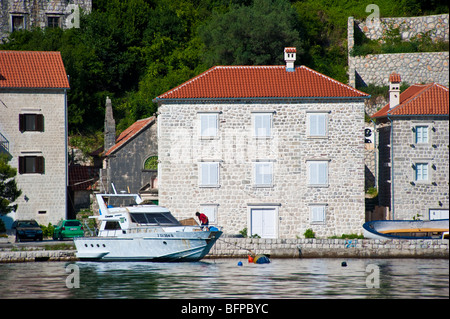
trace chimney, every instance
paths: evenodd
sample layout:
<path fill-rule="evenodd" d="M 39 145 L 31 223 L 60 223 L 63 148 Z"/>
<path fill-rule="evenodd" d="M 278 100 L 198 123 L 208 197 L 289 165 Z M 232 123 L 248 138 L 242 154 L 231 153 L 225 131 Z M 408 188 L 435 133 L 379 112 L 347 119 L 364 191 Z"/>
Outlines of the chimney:
<path fill-rule="evenodd" d="M 294 63 L 296 59 L 296 48 L 294 47 L 286 47 L 284 50 L 284 57 L 286 64 L 286 71 L 291 72 L 295 71 L 294 67 Z"/>
<path fill-rule="evenodd" d="M 104 125 L 104 152 L 105 152 L 115 145 L 116 133 L 115 125 L 115 121 L 113 115 L 112 105 L 111 101 L 109 97 L 107 97 L 106 100 L 105 120 Z"/>
<path fill-rule="evenodd" d="M 398 105 L 399 105 L 400 101 L 400 85 L 401 79 L 400 75 L 394 72 L 390 75 L 389 80 L 390 84 L 389 89 L 389 99 L 390 109 L 392 109 Z"/>

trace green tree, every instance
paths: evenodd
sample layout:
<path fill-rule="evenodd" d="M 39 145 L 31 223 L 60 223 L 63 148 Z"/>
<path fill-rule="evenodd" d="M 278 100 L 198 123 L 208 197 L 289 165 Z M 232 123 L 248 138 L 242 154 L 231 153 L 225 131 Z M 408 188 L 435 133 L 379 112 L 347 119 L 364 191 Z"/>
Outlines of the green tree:
<path fill-rule="evenodd" d="M 289 46 L 297 46 L 297 55 L 302 55 L 303 41 L 302 29 L 299 23 L 297 12 L 287 0 L 256 0 L 249 6 L 241 6 L 233 5 L 227 13 L 215 13 L 199 30 L 199 34 L 205 46 L 204 62 L 209 66 L 221 64 L 228 65 L 270 65 L 283 63 L 283 48 Z"/>
<path fill-rule="evenodd" d="M 16 182 L 14 178 L 17 173 L 17 169 L 13 168 L 8 164 L 9 160 L 7 154 L 0 154 L 0 215 L 5 215 L 13 211 L 17 210 L 17 204 L 13 204 L 17 198 L 21 195 L 21 191 L 17 187 Z"/>

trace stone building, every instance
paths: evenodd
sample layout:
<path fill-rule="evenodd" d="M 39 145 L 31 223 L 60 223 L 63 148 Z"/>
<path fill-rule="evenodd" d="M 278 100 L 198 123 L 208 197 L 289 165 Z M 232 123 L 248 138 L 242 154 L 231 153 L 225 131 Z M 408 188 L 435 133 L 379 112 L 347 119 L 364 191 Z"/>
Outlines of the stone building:
<path fill-rule="evenodd" d="M 90 12 L 92 9 L 92 0 L 5 0 L 0 1 L 0 41 L 14 31 L 22 29 L 30 30 L 35 27 L 43 28 L 50 27 L 59 27 L 64 29 L 74 27 L 79 27 L 79 20 L 81 12 Z"/>
<path fill-rule="evenodd" d="M 102 153 L 103 161 L 103 168 L 101 171 L 102 179 L 101 191 L 109 193 L 115 192 L 140 193 L 144 200 L 146 199 L 156 201 L 158 200 L 157 166 L 158 166 L 158 147 L 156 117 L 151 117 L 139 120 L 134 123 L 124 131 L 116 138 L 115 122 L 113 116 L 111 100 L 107 97 L 105 114 L 104 149 L 107 150 Z"/>
<path fill-rule="evenodd" d="M 295 67 L 296 48 L 285 48 L 286 66 L 216 66 L 154 99 L 158 104 L 159 165 L 158 170 L 160 204 L 167 207 L 179 218 L 194 217 L 197 210 L 209 216 L 210 224 L 222 226 L 228 235 L 246 231 L 248 235 L 258 235 L 264 238 L 290 238 L 303 237 L 306 230 L 311 228 L 319 237 L 349 233 L 360 233 L 365 216 L 364 206 L 364 101 L 368 95 L 317 72 L 305 66 Z"/>
<path fill-rule="evenodd" d="M 41 224 L 47 225 L 50 221 L 53 225 L 66 217 L 67 179 L 67 91 L 69 87 L 69 83 L 60 53 L 55 52 L 0 51 L 0 135 L 1 147 L 11 158 L 10 165 L 17 169 L 16 181 L 23 194 L 16 202 L 18 206 L 17 212 L 9 214 L 5 222 L 8 227 L 13 219 L 35 219 Z"/>
<path fill-rule="evenodd" d="M 433 219 L 448 218 L 449 204 L 449 89 L 439 84 L 414 84 L 400 94 L 400 75 L 393 73 L 390 77 L 390 99 L 388 104 L 372 116 L 376 121 L 378 134 L 379 194 L 380 205 L 390 207 L 392 219 L 403 220 L 416 218 L 425 219 Z"/>

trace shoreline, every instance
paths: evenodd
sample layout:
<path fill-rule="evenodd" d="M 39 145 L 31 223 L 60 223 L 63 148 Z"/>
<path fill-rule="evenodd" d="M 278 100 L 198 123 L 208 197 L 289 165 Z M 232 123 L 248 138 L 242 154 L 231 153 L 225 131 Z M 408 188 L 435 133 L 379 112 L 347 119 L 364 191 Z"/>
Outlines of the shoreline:
<path fill-rule="evenodd" d="M 449 239 L 426 239 L 405 240 L 395 239 L 391 240 L 369 239 L 270 239 L 236 238 L 225 237 L 218 240 L 209 253 L 204 259 L 235 258 L 246 258 L 251 251 L 253 255 L 262 254 L 268 255 L 273 258 L 402 258 L 449 259 Z M 53 261 L 78 261 L 75 249 L 50 249 L 46 246 L 58 245 L 58 242 L 50 242 L 39 245 L 22 243 L 19 245 L 4 241 L 0 248 L 0 263 L 34 262 Z M 72 241 L 62 242 L 69 247 L 73 245 Z"/>

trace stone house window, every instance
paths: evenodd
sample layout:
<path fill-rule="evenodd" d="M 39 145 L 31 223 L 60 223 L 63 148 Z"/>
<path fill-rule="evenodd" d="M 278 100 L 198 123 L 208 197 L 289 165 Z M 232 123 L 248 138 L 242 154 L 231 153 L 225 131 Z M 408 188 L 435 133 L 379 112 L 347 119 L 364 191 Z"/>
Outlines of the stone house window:
<path fill-rule="evenodd" d="M 45 162 L 44 157 L 40 156 L 20 156 L 19 159 L 19 174 L 34 174 L 32 173 L 44 174 L 45 170 Z"/>
<path fill-rule="evenodd" d="M 50 28 L 57 28 L 61 27 L 60 20 L 61 20 L 59 16 L 48 16 L 47 19 L 47 27 Z"/>
<path fill-rule="evenodd" d="M 21 15 L 12 15 L 11 18 L 11 32 L 13 32 L 19 30 L 25 29 L 25 16 Z"/>
<path fill-rule="evenodd" d="M 208 218 L 210 224 L 215 224 L 217 223 L 217 219 L 218 205 L 216 204 L 204 204 L 200 205 L 200 213 L 201 213 L 205 214 Z"/>
<path fill-rule="evenodd" d="M 219 113 L 199 113 L 200 131 L 199 135 L 203 138 L 213 138 L 218 136 L 219 118 Z"/>
<path fill-rule="evenodd" d="M 43 132 L 44 130 L 44 118 L 42 114 L 19 114 L 19 129 L 21 132 L 30 131 L 34 131 Z"/>
<path fill-rule="evenodd" d="M 313 224 L 325 224 L 326 220 L 326 205 L 324 204 L 312 204 L 309 206 L 310 210 L 310 223 Z"/>
<path fill-rule="evenodd" d="M 219 187 L 219 162 L 203 162 L 199 163 L 199 186 L 202 187 Z"/>
<path fill-rule="evenodd" d="M 254 163 L 253 164 L 253 183 L 255 187 L 273 187 L 273 163 L 271 162 L 256 162 Z"/>
<path fill-rule="evenodd" d="M 144 163 L 144 170 L 156 171 L 158 168 L 158 156 L 151 156 L 147 158 Z"/>
<path fill-rule="evenodd" d="M 429 141 L 428 126 L 416 126 L 415 129 L 415 142 L 416 144 L 423 143 L 428 143 Z"/>
<path fill-rule="evenodd" d="M 257 138 L 268 138 L 272 137 L 272 131 L 273 113 L 264 113 L 254 112 L 256 113 L 252 113 L 252 118 L 253 136 Z"/>
<path fill-rule="evenodd" d="M 307 113 L 307 133 L 308 137 L 327 137 L 328 135 L 328 114 L 326 113 Z"/>
<path fill-rule="evenodd" d="M 308 177 L 308 184 L 309 186 L 318 187 L 327 187 L 328 185 L 328 161 L 322 160 L 318 161 L 308 161 L 307 163 Z"/>
<path fill-rule="evenodd" d="M 427 163 L 417 163 L 414 165 L 415 173 L 415 181 L 420 182 L 427 182 L 429 179 L 429 164 Z"/>

